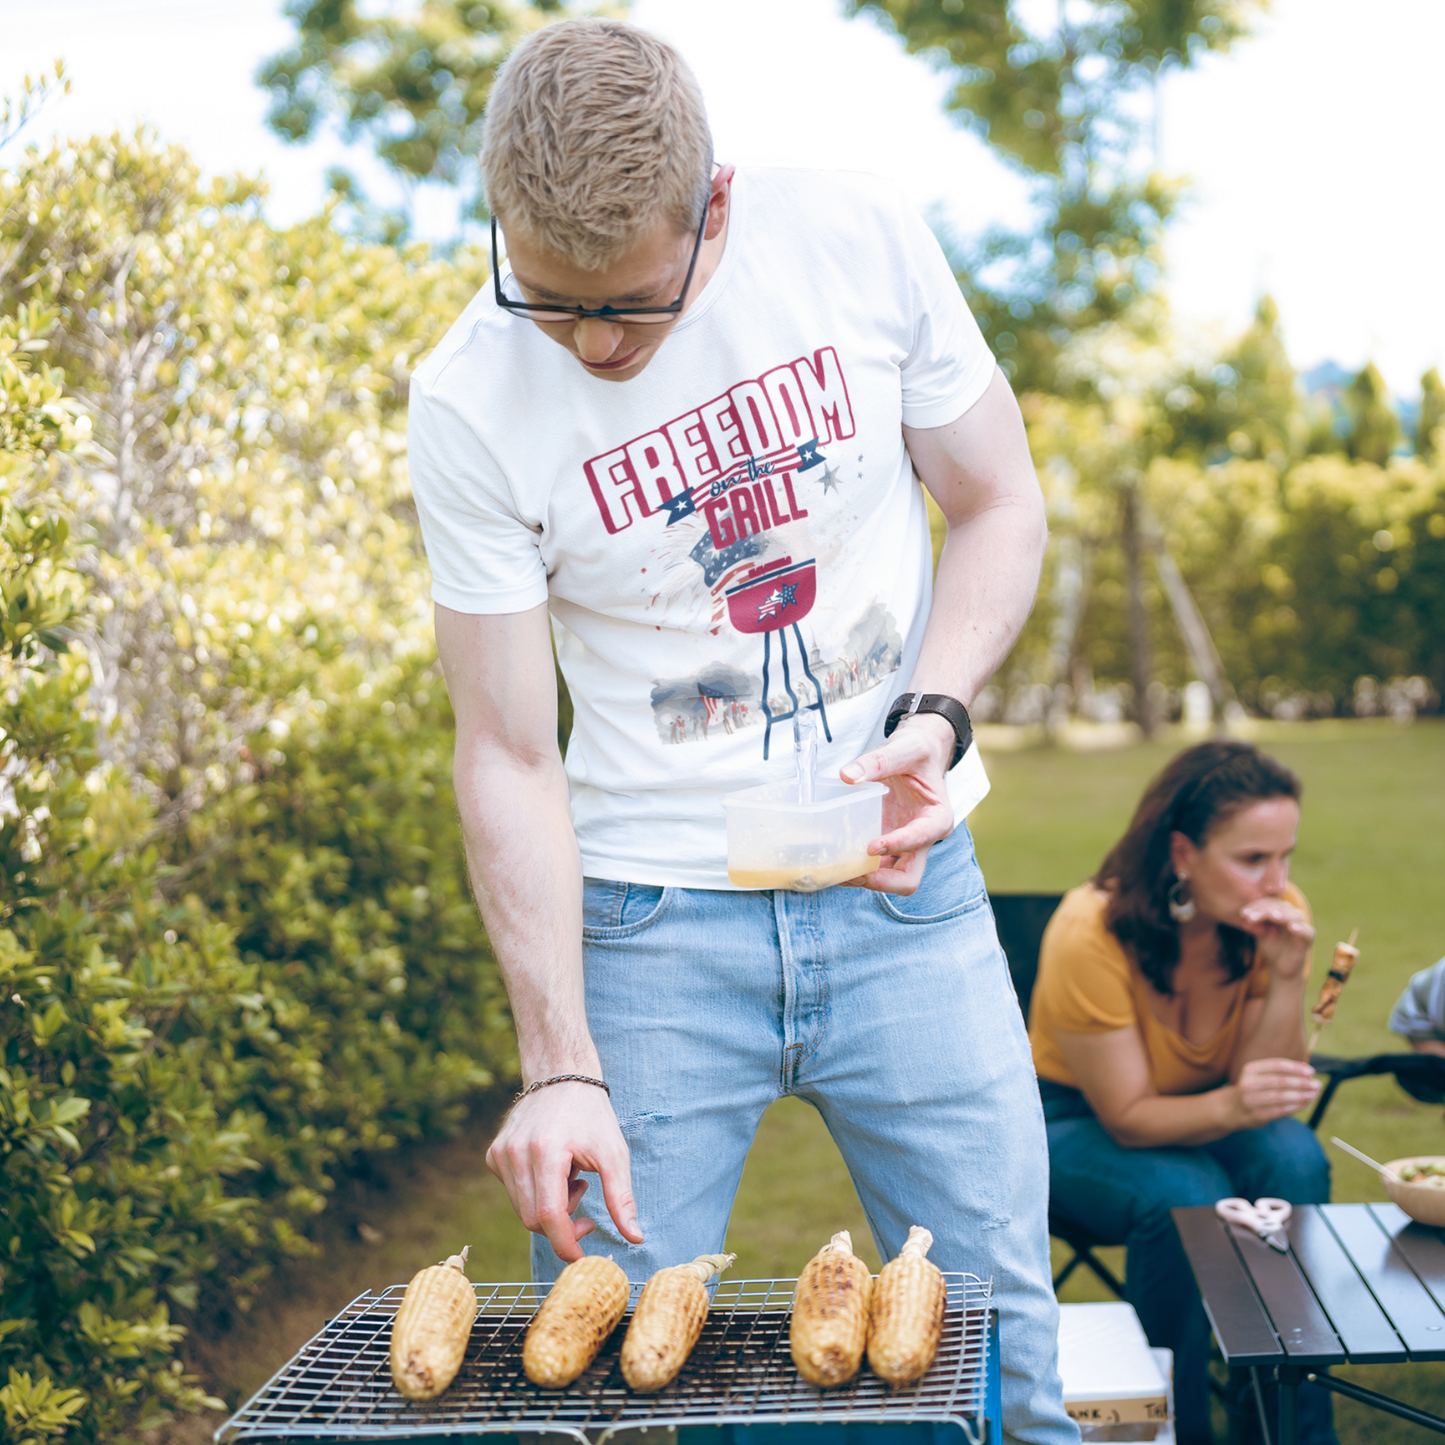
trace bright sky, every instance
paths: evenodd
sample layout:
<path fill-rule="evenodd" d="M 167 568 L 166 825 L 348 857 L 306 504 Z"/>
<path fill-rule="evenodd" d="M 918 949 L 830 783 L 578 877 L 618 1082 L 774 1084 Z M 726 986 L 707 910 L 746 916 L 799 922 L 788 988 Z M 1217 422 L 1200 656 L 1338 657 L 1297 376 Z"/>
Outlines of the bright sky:
<path fill-rule="evenodd" d="M 1192 176 L 1195 200 L 1169 233 L 1170 294 L 1181 315 L 1233 331 L 1245 325 L 1262 288 L 1277 296 L 1292 358 L 1302 370 L 1327 357 L 1353 368 L 1372 356 L 1397 392 L 1415 396 L 1422 371 L 1445 362 L 1445 188 L 1438 183 L 1443 123 L 1437 59 L 1445 50 L 1445 5 L 1436 0 L 1279 0 L 1256 38 L 1162 87 L 1162 161 L 1166 171 Z M 721 156 L 743 163 L 854 167 L 891 175 L 922 210 L 938 208 L 962 231 L 1022 216 L 1025 196 L 1019 181 L 940 112 L 945 81 L 869 21 L 844 21 L 835 0 L 634 0 L 633 17 L 677 43 L 700 75 Z M 251 79 L 260 61 L 286 44 L 290 30 L 274 0 L 0 0 L 0 91 L 14 91 L 21 75 L 63 54 L 74 80 L 73 93 L 44 113 L 27 139 L 128 127 L 141 118 L 192 150 L 209 171 L 264 171 L 272 183 L 271 216 L 284 223 L 319 206 L 326 166 L 343 162 L 366 175 L 366 156 L 348 155 L 335 139 L 299 149 L 282 144 L 264 126 L 265 97 Z M 422 194 L 416 211 L 420 230 L 444 234 L 449 224 L 446 196 Z"/>

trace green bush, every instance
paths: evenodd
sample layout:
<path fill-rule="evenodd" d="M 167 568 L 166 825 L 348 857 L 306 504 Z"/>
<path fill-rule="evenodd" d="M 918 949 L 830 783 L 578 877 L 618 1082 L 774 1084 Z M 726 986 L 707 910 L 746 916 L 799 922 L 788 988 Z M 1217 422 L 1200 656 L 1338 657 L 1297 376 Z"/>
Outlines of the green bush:
<path fill-rule="evenodd" d="M 308 1251 L 307 1229 L 341 1169 L 400 1140 L 455 1127 L 474 1091 L 515 1067 L 502 993 L 466 884 L 449 790 L 450 713 L 431 663 L 429 609 L 403 458 L 406 375 L 469 297 L 482 273 L 472 259 L 360 243 L 339 233 L 329 213 L 283 233 L 264 222 L 250 181 L 205 182 L 187 155 L 141 133 L 29 152 L 0 180 L 0 662 L 0 1409 L 5 1440 L 116 1441 L 206 1398 L 175 1357 L 189 1318 L 247 1297 L 280 1260 Z"/>
<path fill-rule="evenodd" d="M 238 786 L 223 788 L 180 834 L 159 827 L 154 798 L 99 754 L 89 655 L 71 636 L 95 601 L 73 569 L 69 521 L 52 507 L 55 453 L 85 438 L 52 370 L 29 364 L 44 345 L 44 316 L 0 317 L 0 1400 L 6 1441 L 123 1441 L 175 1411 L 217 1406 L 175 1358 L 187 1317 L 224 1297 L 245 1296 L 279 1259 L 307 1251 L 306 1222 L 323 1205 L 335 1171 L 369 1150 L 456 1126 L 469 1094 L 512 1066 L 503 995 L 469 895 L 449 796 L 449 717 L 444 690 L 427 657 L 399 644 L 395 664 L 327 655 L 298 633 L 275 716 L 251 739 Z"/>
<path fill-rule="evenodd" d="M 370 676 L 343 659 L 310 684 L 288 723 L 253 738 L 249 765 L 255 776 L 193 819 L 186 840 L 185 887 L 232 934 L 243 961 L 257 971 L 257 997 L 221 1048 L 227 1077 L 214 1085 L 257 1110 L 266 1125 L 251 1147 L 263 1166 L 262 1191 L 284 1190 L 317 1208 L 331 1181 L 328 1170 L 364 1151 L 451 1129 L 461 1120 L 468 1098 L 492 1082 L 496 1068 L 510 1074 L 513 1043 L 503 992 L 468 887 L 450 789 L 451 720 L 444 685 L 433 664 L 412 658 Z"/>
<path fill-rule="evenodd" d="M 254 1286 L 279 1258 L 305 1251 L 305 1219 L 323 1204 L 336 1167 L 402 1139 L 451 1128 L 510 1047 L 502 996 L 465 883 L 446 786 L 445 692 L 425 667 L 398 668 L 389 686 L 326 709 L 327 726 L 257 758 L 257 777 L 208 815 L 212 832 L 189 859 L 167 863 L 145 836 L 148 811 L 112 771 L 96 767 L 94 723 L 83 716 L 88 666 L 68 653 L 28 677 L 1 708 L 14 810 L 0 829 L 0 986 L 0 1191 L 0 1365 L 10 1372 L 0 1400 L 16 1439 L 118 1440 L 169 1412 L 210 1403 L 174 1360 L 182 1313 Z"/>
<path fill-rule="evenodd" d="M 121 1425 L 165 1406 L 197 1407 L 205 1398 L 170 1358 L 181 1331 L 170 1319 L 170 1302 L 190 1303 L 198 1274 L 215 1263 L 217 1244 L 248 1206 L 226 1195 L 225 1178 L 247 1169 L 243 1136 L 218 1126 L 213 1100 L 189 1073 L 189 1061 L 157 1045 L 166 1016 L 190 1005 L 194 985 L 215 990 L 203 951 L 187 946 L 182 967 L 160 963 L 177 934 L 154 904 L 155 854 L 112 846 L 111 824 L 134 815 L 131 801 L 97 765 L 95 723 L 85 714 L 90 668 L 65 637 L 75 606 L 67 573 L 69 527 L 42 502 L 54 455 L 85 437 L 52 369 L 30 364 L 46 346 L 47 318 L 32 310 L 0 321 L 0 861 L 0 1372 L 0 1401 L 7 1437 L 24 1443 L 61 1436 L 117 1439 Z M 230 956 L 217 927 L 198 919 L 197 937 Z M 116 956 L 118 936 L 124 935 L 128 957 Z"/>

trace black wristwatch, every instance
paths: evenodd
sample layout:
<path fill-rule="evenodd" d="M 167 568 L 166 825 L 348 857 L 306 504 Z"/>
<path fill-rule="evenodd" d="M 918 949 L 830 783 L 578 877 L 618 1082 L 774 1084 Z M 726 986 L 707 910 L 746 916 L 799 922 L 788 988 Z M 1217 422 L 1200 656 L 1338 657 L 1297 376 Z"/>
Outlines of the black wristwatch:
<path fill-rule="evenodd" d="M 897 698 L 891 706 L 884 724 L 884 738 L 891 736 L 901 718 L 921 712 L 935 713 L 945 718 L 953 728 L 956 740 L 953 756 L 948 766 L 951 771 L 968 751 L 973 736 L 971 722 L 966 708 L 960 701 L 947 695 L 912 693 L 905 693 Z"/>

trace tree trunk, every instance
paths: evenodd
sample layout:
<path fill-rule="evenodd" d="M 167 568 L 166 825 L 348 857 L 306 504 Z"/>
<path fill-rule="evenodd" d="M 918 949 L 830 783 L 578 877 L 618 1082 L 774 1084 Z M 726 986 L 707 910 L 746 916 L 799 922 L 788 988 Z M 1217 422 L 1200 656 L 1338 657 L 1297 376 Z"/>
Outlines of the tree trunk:
<path fill-rule="evenodd" d="M 1121 493 L 1122 526 L 1132 679 L 1135 696 L 1136 719 L 1145 737 L 1152 737 L 1157 729 L 1150 689 L 1154 679 L 1148 622 L 1143 596 L 1143 544 L 1141 520 L 1142 505 L 1136 478 L 1124 484 Z"/>
<path fill-rule="evenodd" d="M 1051 635 L 1048 665 L 1048 681 L 1053 698 L 1045 724 L 1046 734 L 1051 740 L 1063 718 L 1065 709 L 1061 691 L 1068 683 L 1087 600 L 1093 557 L 1093 546 L 1090 541 L 1063 535 L 1059 540 L 1053 592 L 1057 609 Z"/>
<path fill-rule="evenodd" d="M 1222 727 L 1227 719 L 1227 711 L 1235 699 L 1207 625 L 1157 527 L 1146 512 L 1145 522 L 1148 545 L 1153 553 L 1163 587 L 1199 676 L 1209 689 L 1215 722 Z"/>

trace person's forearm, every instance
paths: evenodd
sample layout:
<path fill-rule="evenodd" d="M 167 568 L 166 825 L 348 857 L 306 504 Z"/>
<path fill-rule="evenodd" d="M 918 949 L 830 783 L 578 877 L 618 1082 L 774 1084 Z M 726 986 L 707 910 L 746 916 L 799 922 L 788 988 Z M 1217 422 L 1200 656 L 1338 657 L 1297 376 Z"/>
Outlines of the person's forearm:
<path fill-rule="evenodd" d="M 1127 1148 L 1155 1148 L 1175 1146 L 1195 1146 L 1213 1142 L 1239 1129 L 1230 1084 L 1201 1094 L 1169 1096 L 1157 1095 L 1137 1100 L 1117 1116 L 1100 1122 L 1116 1143 Z"/>
<path fill-rule="evenodd" d="M 973 407 L 949 425 L 930 429 L 904 429 L 905 441 L 919 477 L 945 517 L 947 532 L 937 571 L 931 608 L 917 665 L 910 680 L 910 690 L 947 694 L 969 705 L 1006 656 L 1028 616 L 1035 599 L 1047 536 L 1046 511 L 1017 405 L 1003 373 L 995 370 L 989 385 Z"/>
<path fill-rule="evenodd" d="M 971 706 L 976 696 L 1007 655 L 1027 619 L 1035 599 L 1047 532 L 1042 498 L 1026 495 L 1003 500 L 950 526 L 939 561 L 932 604 L 910 690 L 947 694 Z"/>
<path fill-rule="evenodd" d="M 455 775 L 470 877 L 487 934 L 507 989 L 517 1035 L 522 1076 L 526 1084 L 561 1073 L 599 1074 L 598 1057 L 586 1023 L 581 948 L 581 866 L 570 814 L 566 780 L 559 757 L 521 758 L 493 747 L 468 759 L 458 756 Z"/>
<path fill-rule="evenodd" d="M 1306 1062 L 1308 1052 L 1303 1020 L 1303 1004 L 1307 979 L 1302 976 L 1286 980 L 1272 975 L 1261 1014 L 1256 1026 L 1237 1046 L 1230 1066 L 1230 1078 L 1237 1080 L 1245 1064 L 1255 1059 L 1286 1058 Z"/>

